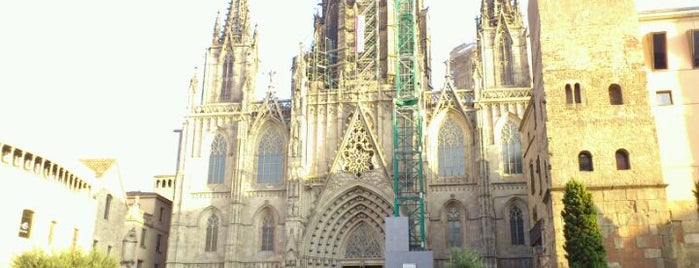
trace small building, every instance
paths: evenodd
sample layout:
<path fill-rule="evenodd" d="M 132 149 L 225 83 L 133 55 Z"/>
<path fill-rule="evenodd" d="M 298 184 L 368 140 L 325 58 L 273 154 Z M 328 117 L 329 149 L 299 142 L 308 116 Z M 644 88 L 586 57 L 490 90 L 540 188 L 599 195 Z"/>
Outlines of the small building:
<path fill-rule="evenodd" d="M 124 244 L 121 259 L 122 266 L 129 267 L 165 267 L 170 224 L 170 220 L 172 208 L 172 201 L 157 193 L 151 192 L 127 192 L 127 198 L 128 212 L 126 216 L 123 235 L 124 239 Z"/>

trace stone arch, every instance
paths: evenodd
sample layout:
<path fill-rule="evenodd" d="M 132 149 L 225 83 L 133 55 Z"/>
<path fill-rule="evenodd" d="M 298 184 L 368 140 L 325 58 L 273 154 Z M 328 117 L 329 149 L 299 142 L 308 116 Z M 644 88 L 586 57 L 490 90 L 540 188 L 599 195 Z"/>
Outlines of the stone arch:
<path fill-rule="evenodd" d="M 345 248 L 348 237 L 359 225 L 363 224 L 383 240 L 385 217 L 392 215 L 393 206 L 383 195 L 363 186 L 356 185 L 339 192 L 328 202 L 323 202 L 324 206 L 318 208 L 316 214 L 310 222 L 304 240 L 309 242 L 302 246 L 301 253 L 307 261 L 324 260 L 342 261 L 345 256 Z"/>

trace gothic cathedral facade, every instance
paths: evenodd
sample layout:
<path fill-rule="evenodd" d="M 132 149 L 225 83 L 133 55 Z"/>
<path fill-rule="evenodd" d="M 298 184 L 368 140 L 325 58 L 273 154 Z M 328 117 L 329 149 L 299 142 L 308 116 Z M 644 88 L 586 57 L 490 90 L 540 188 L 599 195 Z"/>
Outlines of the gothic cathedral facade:
<path fill-rule="evenodd" d="M 211 46 L 207 51 L 202 83 L 193 77 L 181 139 L 167 267 L 382 267 L 384 252 L 384 219 L 393 214 L 392 162 L 393 136 L 392 112 L 397 59 L 395 44 L 397 27 L 393 1 L 367 0 L 321 0 L 319 13 L 315 15 L 313 44 L 308 52 L 301 48 L 293 61 L 290 100 L 280 100 L 270 91 L 262 101 L 254 99 L 259 60 L 257 31 L 250 24 L 246 0 L 233 0 L 223 25 L 217 17 Z M 447 71 L 446 83 L 435 90 L 431 83 L 429 17 L 422 0 L 415 0 L 419 83 L 422 91 L 420 103 L 424 116 L 422 136 L 425 186 L 427 245 L 435 254 L 435 267 L 444 267 L 451 247 L 469 247 L 479 252 L 490 267 L 531 267 L 533 251 L 529 245 L 529 225 L 527 185 L 523 172 L 519 125 L 531 96 L 531 82 L 527 52 L 526 32 L 517 1 L 483 0 L 480 15 L 476 22 L 477 46 L 473 64 L 474 88 L 454 88 Z"/>

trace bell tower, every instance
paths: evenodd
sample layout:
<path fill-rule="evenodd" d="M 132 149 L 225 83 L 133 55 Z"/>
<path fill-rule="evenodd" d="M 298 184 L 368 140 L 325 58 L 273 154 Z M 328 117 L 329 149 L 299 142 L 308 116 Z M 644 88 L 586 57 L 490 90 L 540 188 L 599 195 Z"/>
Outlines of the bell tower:
<path fill-rule="evenodd" d="M 211 46 L 207 50 L 202 94 L 201 99 L 201 104 L 218 103 L 246 103 L 254 100 L 255 83 L 259 65 L 257 29 L 253 29 L 251 34 L 248 4 L 246 0 L 233 0 L 230 4 L 225 21 L 225 25 L 221 26 L 220 14 L 218 15 L 214 26 Z"/>

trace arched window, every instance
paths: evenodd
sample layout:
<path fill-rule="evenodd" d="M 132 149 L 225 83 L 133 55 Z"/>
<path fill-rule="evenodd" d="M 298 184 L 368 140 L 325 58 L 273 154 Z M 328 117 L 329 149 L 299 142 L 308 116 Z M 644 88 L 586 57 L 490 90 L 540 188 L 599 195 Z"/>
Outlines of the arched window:
<path fill-rule="evenodd" d="M 577 104 L 581 103 L 581 87 L 579 83 L 575 83 L 574 86 L 574 91 L 575 103 Z"/>
<path fill-rule="evenodd" d="M 230 100 L 231 94 L 231 90 L 233 82 L 233 60 L 230 55 L 226 57 L 222 66 L 222 80 L 220 94 L 220 101 L 226 101 Z"/>
<path fill-rule="evenodd" d="M 522 212 L 520 208 L 514 205 L 510 209 L 510 221 L 511 243 L 514 245 L 524 245 L 524 225 L 523 221 Z"/>
<path fill-rule="evenodd" d="M 500 73 L 501 85 L 513 85 L 512 70 L 512 40 L 507 32 L 503 32 L 499 41 L 498 54 L 498 58 L 500 62 Z"/>
<path fill-rule="evenodd" d="M 209 161 L 209 170 L 207 184 L 218 184 L 223 183 L 224 179 L 225 169 L 225 160 L 227 151 L 226 147 L 226 142 L 222 135 L 217 134 L 212 143 L 211 147 L 211 151 Z"/>
<path fill-rule="evenodd" d="M 503 161 L 504 173 L 509 174 L 522 174 L 522 161 L 520 141 L 520 134 L 514 122 L 508 121 L 504 126 L 502 130 L 501 140 L 502 144 L 502 157 Z"/>
<path fill-rule="evenodd" d="M 617 170 L 626 170 L 630 169 L 630 166 L 629 155 L 627 151 L 623 149 L 620 149 L 615 152 L 616 164 Z"/>
<path fill-rule="evenodd" d="M 273 130 L 269 130 L 262 136 L 258 147 L 257 164 L 257 183 L 279 183 L 282 179 L 283 159 L 282 140 L 278 133 Z"/>
<path fill-rule="evenodd" d="M 261 251 L 274 251 L 274 230 L 275 232 L 274 224 L 274 220 L 271 213 L 267 213 L 264 217 L 262 222 L 261 237 Z"/>
<path fill-rule="evenodd" d="M 358 259 L 374 258 L 381 257 L 381 247 L 374 234 L 370 227 L 365 223 L 360 223 L 352 232 L 349 236 L 345 249 L 345 258 Z"/>
<path fill-rule="evenodd" d="M 458 208 L 452 205 L 452 206 L 447 207 L 447 244 L 448 248 L 457 247 L 462 247 L 462 237 L 461 214 Z"/>
<path fill-rule="evenodd" d="M 572 104 L 573 102 L 573 94 L 572 89 L 570 84 L 566 84 L 565 86 L 566 102 L 568 104 Z"/>
<path fill-rule="evenodd" d="M 612 105 L 621 105 L 623 104 L 623 100 L 621 87 L 617 84 L 611 84 L 608 90 L 609 92 L 609 97 L 611 106 Z"/>
<path fill-rule="evenodd" d="M 579 170 L 582 171 L 593 171 L 593 162 L 592 155 L 587 151 L 583 151 L 578 154 L 579 165 Z"/>
<path fill-rule="evenodd" d="M 460 127 L 456 123 L 449 119 L 442 125 L 438 135 L 438 175 L 441 177 L 457 177 L 466 175 L 465 158 L 465 146 L 463 133 Z"/>
<path fill-rule="evenodd" d="M 208 252 L 212 252 L 217 250 L 217 244 L 219 225 L 219 220 L 217 216 L 216 215 L 212 215 L 207 219 L 206 238 L 205 251 Z"/>

